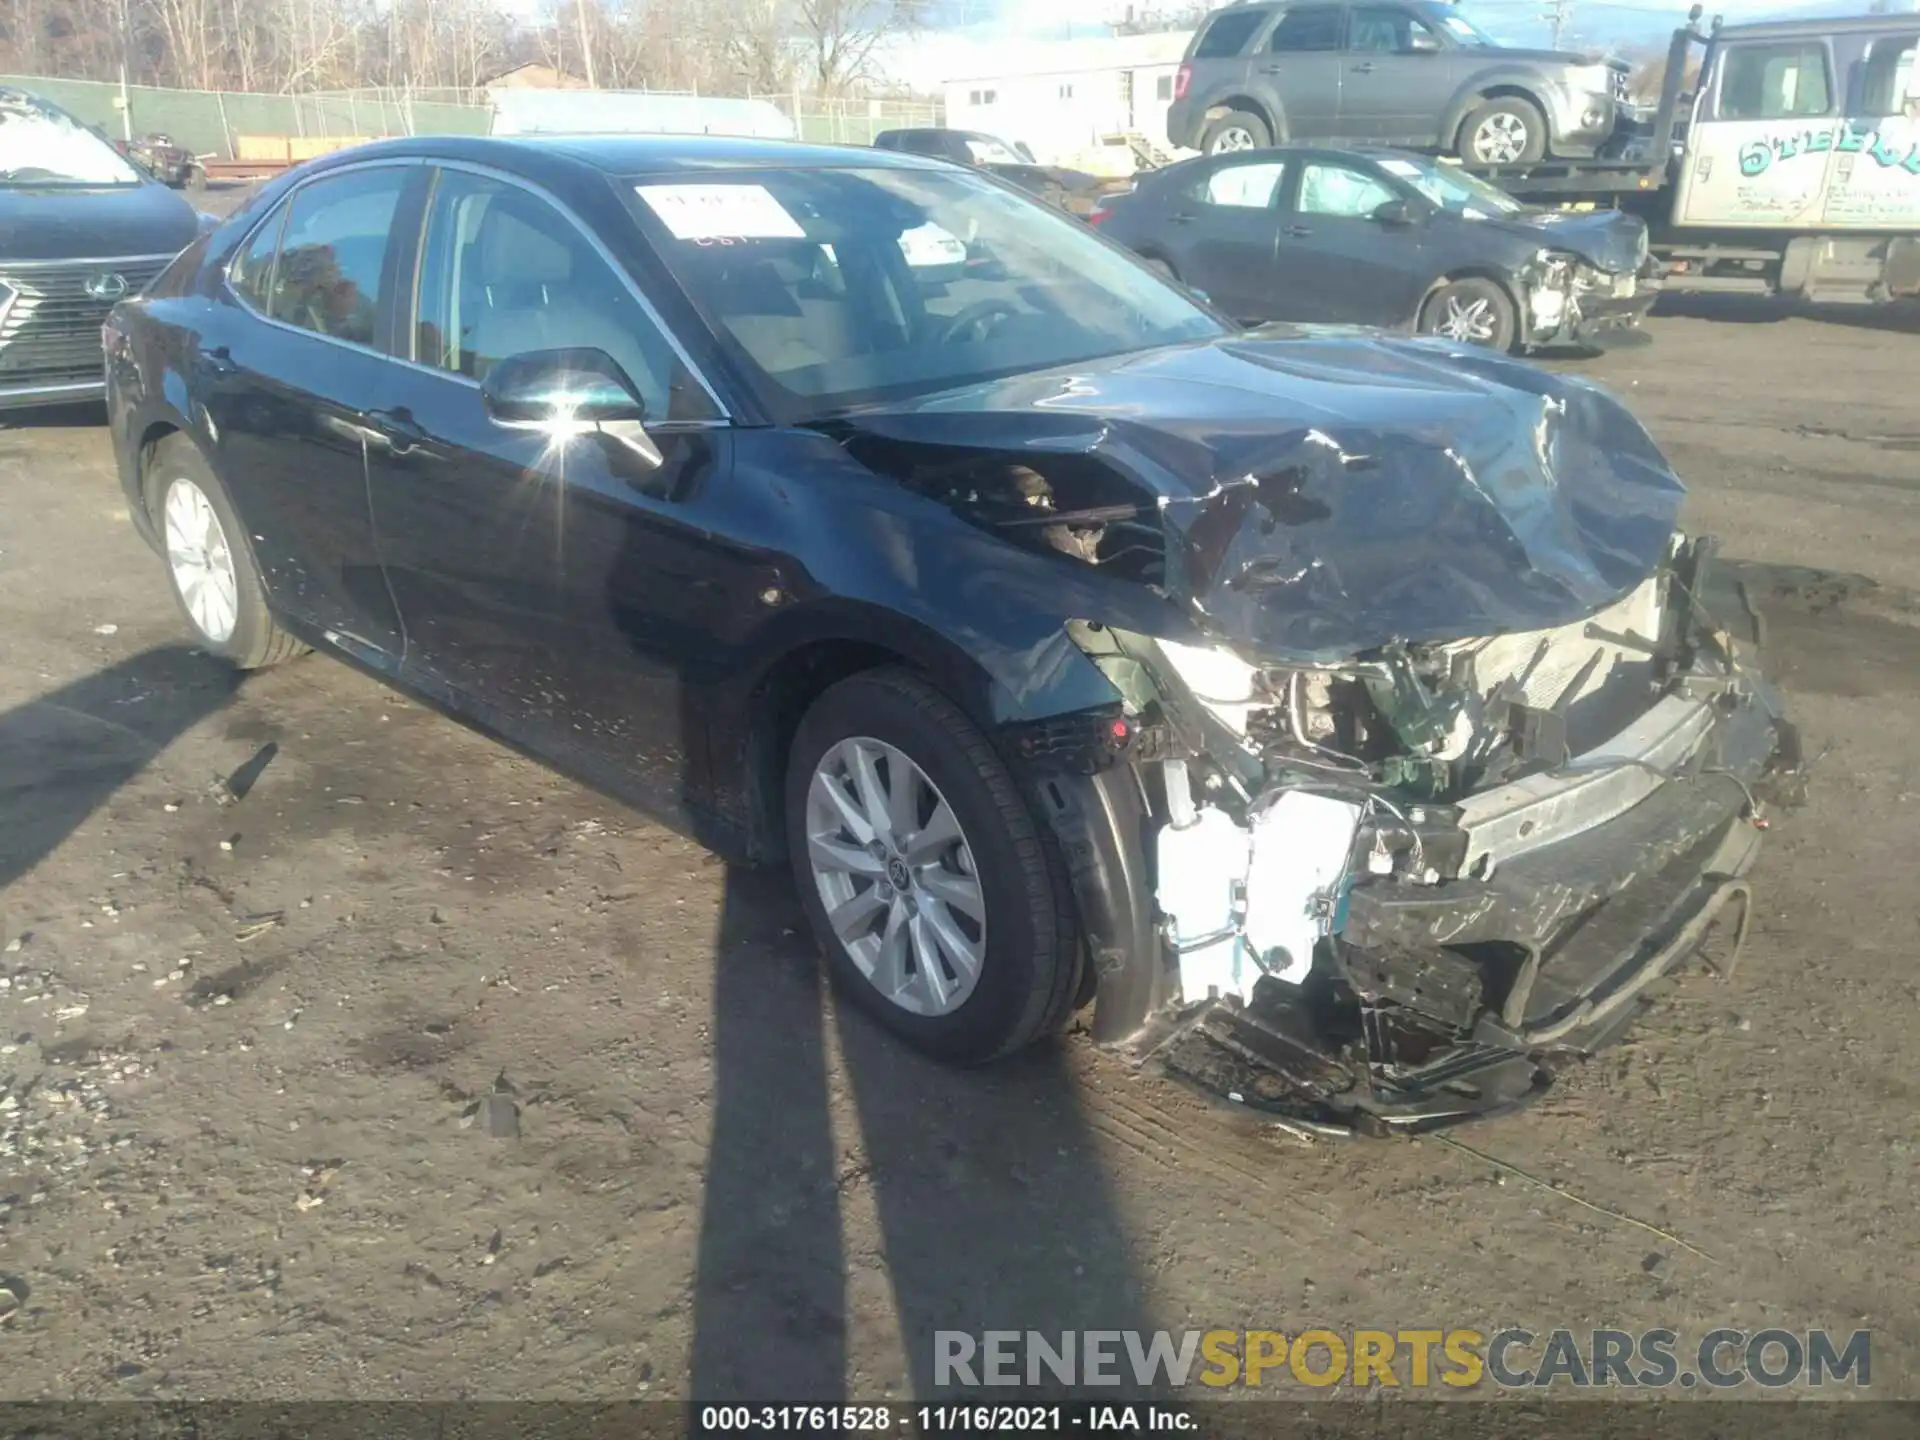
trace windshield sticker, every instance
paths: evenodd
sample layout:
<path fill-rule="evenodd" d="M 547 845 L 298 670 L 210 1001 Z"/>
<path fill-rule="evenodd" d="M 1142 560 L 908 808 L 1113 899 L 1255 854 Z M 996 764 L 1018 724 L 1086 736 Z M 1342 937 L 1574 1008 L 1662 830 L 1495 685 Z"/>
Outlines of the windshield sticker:
<path fill-rule="evenodd" d="M 636 192 L 677 239 L 700 242 L 758 239 L 805 239 L 805 232 L 792 216 L 764 186 L 753 184 L 671 184 L 636 186 Z"/>
<path fill-rule="evenodd" d="M 1848 123 L 1838 125 L 1800 130 L 1752 141 L 1742 147 L 1739 153 L 1739 165 L 1742 176 L 1753 178 L 1765 172 L 1777 162 L 1786 162 L 1801 156 L 1839 151 L 1845 153 L 1864 152 L 1883 168 L 1899 168 L 1920 177 L 1920 145 L 1901 140 L 1892 143 L 1877 130 L 1861 130 Z"/>

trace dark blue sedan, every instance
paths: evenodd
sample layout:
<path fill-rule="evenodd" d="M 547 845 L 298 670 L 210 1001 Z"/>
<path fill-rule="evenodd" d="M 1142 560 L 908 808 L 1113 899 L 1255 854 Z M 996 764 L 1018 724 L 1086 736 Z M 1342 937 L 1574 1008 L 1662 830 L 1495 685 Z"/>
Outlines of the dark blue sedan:
<path fill-rule="evenodd" d="M 110 420 L 127 497 L 201 646 L 247 669 L 321 648 L 702 837 L 732 858 L 785 865 L 841 989 L 909 1041 L 956 1061 L 985 1061 L 1049 1034 L 1090 1004 L 1095 1039 L 1324 1124 L 1429 1124 L 1537 1094 L 1554 1059 L 1616 1036 L 1646 986 L 1684 960 L 1743 885 L 1757 835 L 1741 807 L 1780 749 L 1777 704 L 1737 640 L 1695 622 L 1709 552 L 1674 533 L 1683 489 L 1640 424 L 1602 392 L 1466 346 L 1339 332 L 1249 335 L 1094 230 L 983 174 L 905 155 L 742 141 L 615 138 L 395 141 L 335 155 L 285 176 L 113 314 L 106 337 Z M 1707 757 L 1740 784 L 1667 783 Z"/>

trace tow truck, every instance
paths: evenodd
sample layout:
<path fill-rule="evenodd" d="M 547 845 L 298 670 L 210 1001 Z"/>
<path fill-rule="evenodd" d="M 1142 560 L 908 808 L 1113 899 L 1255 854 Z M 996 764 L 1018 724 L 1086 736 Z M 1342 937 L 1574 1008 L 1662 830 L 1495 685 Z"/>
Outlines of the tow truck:
<path fill-rule="evenodd" d="M 1700 4 L 1672 34 L 1661 95 L 1651 114 L 1624 125 L 1597 157 L 1512 167 L 1467 167 L 1525 202 L 1564 208 L 1617 207 L 1640 215 L 1648 223 L 1652 252 L 1666 267 L 1664 290 L 1778 295 L 1825 302 L 1882 303 L 1920 297 L 1920 13 L 1845 18 L 1702 26 Z M 1697 48 L 1704 51 L 1697 82 L 1689 89 L 1687 71 Z"/>

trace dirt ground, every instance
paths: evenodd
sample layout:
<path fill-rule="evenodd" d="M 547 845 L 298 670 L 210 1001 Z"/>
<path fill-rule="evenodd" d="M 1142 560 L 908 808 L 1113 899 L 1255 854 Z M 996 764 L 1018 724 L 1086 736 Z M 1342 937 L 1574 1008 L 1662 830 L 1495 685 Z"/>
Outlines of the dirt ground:
<path fill-rule="evenodd" d="M 983 1073 L 926 1063 L 826 1001 L 782 877 L 731 872 L 696 847 L 322 658 L 236 680 L 187 646 L 156 561 L 130 529 L 98 416 L 82 412 L 0 427 L 0 1273 L 0 1396 L 31 1397 L 900 1397 L 929 1389 L 934 1329 L 1378 1326 L 1872 1328 L 1875 1392 L 1920 1397 L 1920 1262 L 1914 1250 L 1920 816 L 1920 622 L 1908 597 L 1920 583 L 1920 334 L 1871 314 L 1804 317 L 1731 304 L 1653 320 L 1651 345 L 1569 364 L 1620 392 L 1651 425 L 1692 487 L 1689 523 L 1722 534 L 1729 555 L 1870 575 L 1877 591 L 1805 594 L 1772 607 L 1773 653 L 1816 764 L 1809 805 L 1779 818 L 1755 878 L 1758 924 L 1735 980 L 1690 973 L 1624 1047 L 1574 1071 L 1535 1109 L 1456 1133 L 1547 1189 L 1435 1141 L 1303 1143 L 1167 1082 L 1131 1076 L 1078 1037 Z M 518 1136 L 490 1135 L 484 1097 L 509 1084 Z M 1710 1260 L 1575 1197 L 1669 1232 Z"/>

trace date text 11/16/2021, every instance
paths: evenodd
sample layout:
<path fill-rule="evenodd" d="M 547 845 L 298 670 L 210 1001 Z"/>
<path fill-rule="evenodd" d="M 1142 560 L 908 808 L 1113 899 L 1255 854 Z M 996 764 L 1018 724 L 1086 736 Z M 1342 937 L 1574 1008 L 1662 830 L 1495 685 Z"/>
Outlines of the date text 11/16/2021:
<path fill-rule="evenodd" d="M 958 1403 L 926 1405 L 702 1405 L 697 1416 L 699 1433 L 889 1433 L 928 1436 L 995 1433 L 1048 1435 L 1135 1432 L 1186 1433 L 1198 1429 L 1197 1417 L 1181 1405 L 1126 1403 L 1102 1404 L 1086 1403 L 1035 1405 Z"/>

